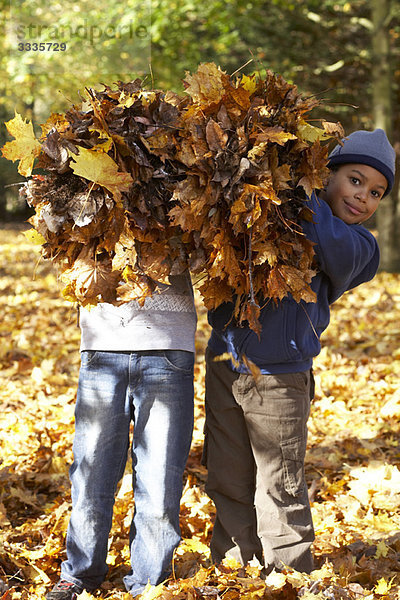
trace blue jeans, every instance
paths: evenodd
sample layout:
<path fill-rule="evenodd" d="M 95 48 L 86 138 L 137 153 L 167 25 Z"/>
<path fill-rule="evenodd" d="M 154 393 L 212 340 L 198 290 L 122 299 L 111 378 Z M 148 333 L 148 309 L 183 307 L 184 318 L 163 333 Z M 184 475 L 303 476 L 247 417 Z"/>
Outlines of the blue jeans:
<path fill-rule="evenodd" d="M 135 424 L 132 446 L 133 480 L 135 507 L 130 533 L 131 571 L 123 580 L 127 589 L 133 596 L 142 593 L 148 581 L 155 586 L 170 575 L 173 553 L 180 540 L 179 515 L 184 470 L 190 447 L 193 425 L 193 352 L 168 350 L 163 351 L 119 352 L 83 351 L 82 355 L 75 415 L 74 461 L 70 471 L 72 502 L 72 511 L 66 538 L 67 559 L 61 566 L 62 577 L 88 589 L 94 589 L 101 584 L 107 573 L 106 559 L 116 487 L 124 472 L 129 446 L 130 420 Z"/>

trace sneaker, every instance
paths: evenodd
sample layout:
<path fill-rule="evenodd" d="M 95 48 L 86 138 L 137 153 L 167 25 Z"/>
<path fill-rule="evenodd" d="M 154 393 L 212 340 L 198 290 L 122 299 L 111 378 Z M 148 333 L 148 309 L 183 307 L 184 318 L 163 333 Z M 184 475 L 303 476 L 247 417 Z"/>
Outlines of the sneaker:
<path fill-rule="evenodd" d="M 45 596 L 46 600 L 75 600 L 79 594 L 83 593 L 83 588 L 71 582 L 64 579 L 60 579 L 50 592 Z"/>

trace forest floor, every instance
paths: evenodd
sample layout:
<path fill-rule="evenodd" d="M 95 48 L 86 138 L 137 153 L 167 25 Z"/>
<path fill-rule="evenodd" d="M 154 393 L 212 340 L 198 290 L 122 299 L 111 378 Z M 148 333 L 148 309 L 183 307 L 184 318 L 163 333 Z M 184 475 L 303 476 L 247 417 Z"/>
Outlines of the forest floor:
<path fill-rule="evenodd" d="M 254 564 L 244 569 L 230 560 L 218 567 L 211 564 L 208 547 L 215 510 L 204 490 L 206 471 L 200 464 L 204 415 L 204 352 L 209 332 L 204 309 L 198 299 L 199 322 L 196 340 L 195 390 L 196 394 L 196 422 L 181 508 L 182 543 L 175 555 L 173 577 L 164 585 L 148 589 L 143 596 L 144 600 L 258 599 L 345 599 L 400 598 L 400 318 L 400 275 L 381 273 L 371 282 L 345 295 L 334 306 L 331 325 L 323 337 L 323 350 L 315 361 L 316 393 L 310 420 L 306 470 L 316 534 L 314 546 L 316 569 L 309 576 L 290 570 L 271 574 L 265 583 L 259 576 L 259 567 Z M 0 600 L 40 599 L 58 578 L 60 562 L 64 559 L 64 538 L 70 510 L 68 469 L 72 459 L 73 415 L 79 365 L 79 336 L 75 308 L 63 300 L 53 266 L 39 259 L 40 248 L 27 241 L 19 227 L 0 228 L 0 366 L 1 370 L 0 459 Z M 106 583 L 92 596 L 85 592 L 79 598 L 129 599 L 121 580 L 129 568 L 128 539 L 133 504 L 128 466 L 116 499 L 108 562 L 110 569 Z"/>

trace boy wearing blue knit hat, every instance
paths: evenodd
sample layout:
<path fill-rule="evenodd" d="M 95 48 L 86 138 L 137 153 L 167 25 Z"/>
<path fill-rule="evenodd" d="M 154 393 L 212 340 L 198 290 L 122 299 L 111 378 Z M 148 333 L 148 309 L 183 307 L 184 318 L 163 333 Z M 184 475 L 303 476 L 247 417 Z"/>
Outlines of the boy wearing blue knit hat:
<path fill-rule="evenodd" d="M 333 214 L 349 224 L 360 223 L 372 216 L 379 204 L 381 198 L 390 193 L 394 182 L 395 160 L 395 153 L 388 141 L 385 133 L 382 129 L 378 129 L 373 132 L 363 131 L 356 131 L 344 140 L 344 146 L 339 145 L 330 153 L 328 165 L 332 172 L 327 188 L 320 195 L 331 207 Z M 358 201 L 358 191 L 365 191 L 362 185 L 368 181 L 373 184 L 370 193 L 365 200 Z M 341 189 L 337 189 L 338 186 L 347 182 L 354 185 L 354 190 L 350 186 L 349 191 L 350 197 L 344 200 L 341 193 Z M 355 199 L 351 198 L 353 190 L 355 194 Z M 352 180 L 357 179 L 359 183 Z"/>
<path fill-rule="evenodd" d="M 330 177 L 326 188 L 317 196 L 313 194 L 308 204 L 314 213 L 314 223 L 302 222 L 304 233 L 313 243 L 319 268 L 310 285 L 318 297 L 316 303 L 296 302 L 290 295 L 277 303 L 265 302 L 260 317 L 262 328 L 260 337 L 248 327 L 238 327 L 232 318 L 234 303 L 226 303 L 208 314 L 212 332 L 207 349 L 205 450 L 204 455 L 208 470 L 207 492 L 214 501 L 217 511 L 211 544 L 212 559 L 218 563 L 228 554 L 244 564 L 256 557 L 265 568 L 265 572 L 286 565 L 309 573 L 313 567 L 311 550 L 314 534 L 304 470 L 308 418 L 313 391 L 312 360 L 321 351 L 320 336 L 328 325 L 330 317 L 330 305 L 345 292 L 374 277 L 379 263 L 379 250 L 374 236 L 360 224 L 374 213 L 383 197 L 389 193 L 394 183 L 395 169 L 395 153 L 383 130 L 378 129 L 372 132 L 356 131 L 342 141 L 329 156 Z M 247 370 L 243 357 L 255 363 L 262 372 L 256 380 Z M 217 361 L 215 356 L 231 353 L 232 361 Z"/>

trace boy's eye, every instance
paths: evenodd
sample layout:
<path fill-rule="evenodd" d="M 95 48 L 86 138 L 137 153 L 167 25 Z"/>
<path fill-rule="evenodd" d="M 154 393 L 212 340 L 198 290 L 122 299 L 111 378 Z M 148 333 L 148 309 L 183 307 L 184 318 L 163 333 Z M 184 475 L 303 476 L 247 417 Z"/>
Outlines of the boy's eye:
<path fill-rule="evenodd" d="M 378 191 L 372 190 L 372 192 L 371 192 L 374 197 L 376 198 L 380 198 L 380 194 L 381 195 Z"/>
<path fill-rule="evenodd" d="M 360 183 L 360 180 L 356 177 L 351 177 L 351 182 L 356 185 Z"/>

